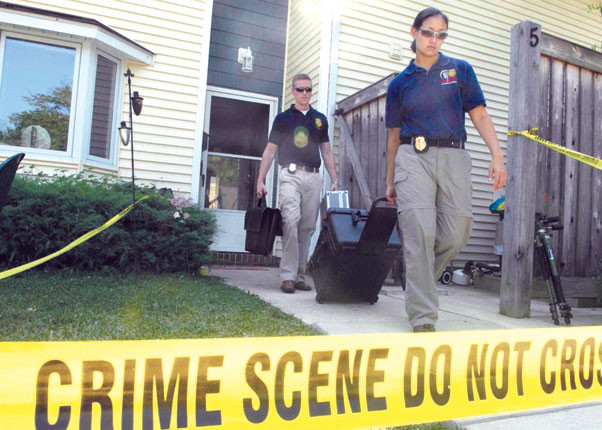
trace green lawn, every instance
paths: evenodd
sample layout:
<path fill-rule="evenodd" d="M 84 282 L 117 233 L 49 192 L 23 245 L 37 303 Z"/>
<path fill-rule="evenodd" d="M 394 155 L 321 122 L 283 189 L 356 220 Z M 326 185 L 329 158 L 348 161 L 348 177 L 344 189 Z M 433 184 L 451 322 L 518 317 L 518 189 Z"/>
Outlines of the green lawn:
<path fill-rule="evenodd" d="M 217 278 L 174 274 L 159 275 L 81 274 L 51 273 L 30 271 L 20 275 L 0 281 L 0 341 L 126 340 L 139 339 L 167 339 L 272 336 L 313 335 L 318 333 L 298 320 L 263 301 L 256 296 L 225 284 Z M 436 423 L 418 426 L 398 427 L 388 430 L 443 430 L 451 428 Z"/>
<path fill-rule="evenodd" d="M 255 296 L 223 283 L 219 279 L 210 277 L 195 277 L 179 274 L 153 275 L 89 274 L 52 274 L 41 272 L 28 272 L 21 276 L 0 280 L 0 341 L 116 340 L 149 339 L 309 335 L 318 333 L 295 318 L 273 307 Z"/>

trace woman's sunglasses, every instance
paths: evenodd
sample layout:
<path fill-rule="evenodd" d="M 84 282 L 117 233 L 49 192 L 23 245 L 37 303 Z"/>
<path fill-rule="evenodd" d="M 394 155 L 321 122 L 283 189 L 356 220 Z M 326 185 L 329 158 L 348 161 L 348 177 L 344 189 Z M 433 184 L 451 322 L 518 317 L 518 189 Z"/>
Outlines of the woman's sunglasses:
<path fill-rule="evenodd" d="M 435 37 L 440 40 L 442 40 L 446 39 L 448 35 L 448 31 L 442 32 L 434 32 L 430 30 L 426 29 L 418 29 L 418 30 L 422 36 L 429 39 Z"/>
<path fill-rule="evenodd" d="M 310 87 L 301 88 L 303 87 L 299 88 L 295 88 L 295 90 L 299 93 L 307 92 L 308 93 L 312 92 L 312 88 Z"/>

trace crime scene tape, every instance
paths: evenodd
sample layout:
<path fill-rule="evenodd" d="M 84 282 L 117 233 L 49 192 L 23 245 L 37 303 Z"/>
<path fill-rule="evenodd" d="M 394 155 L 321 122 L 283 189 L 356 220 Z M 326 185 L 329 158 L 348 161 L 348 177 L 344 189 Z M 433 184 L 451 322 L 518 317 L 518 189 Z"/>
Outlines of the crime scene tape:
<path fill-rule="evenodd" d="M 149 197 L 148 195 L 139 199 L 134 203 L 129 206 L 110 219 L 101 226 L 81 236 L 61 249 L 47 256 L 6 271 L 0 272 L 0 280 L 25 271 L 44 263 L 65 253 L 91 238 L 114 224 L 130 212 L 135 205 Z"/>
<path fill-rule="evenodd" d="M 602 400 L 602 327 L 526 329 L 418 334 L 414 333 L 230 339 L 66 342 L 0 342 L 0 418 L 3 428 L 14 429 L 174 429 L 178 428 L 271 429 L 360 429 L 415 424 Z"/>
<path fill-rule="evenodd" d="M 515 135 L 521 135 L 535 141 L 540 143 L 549 148 L 591 166 L 602 170 L 602 159 L 601 159 L 575 151 L 549 141 L 540 138 L 537 134 L 538 128 L 531 129 L 520 132 L 508 130 L 506 134 L 510 136 Z"/>

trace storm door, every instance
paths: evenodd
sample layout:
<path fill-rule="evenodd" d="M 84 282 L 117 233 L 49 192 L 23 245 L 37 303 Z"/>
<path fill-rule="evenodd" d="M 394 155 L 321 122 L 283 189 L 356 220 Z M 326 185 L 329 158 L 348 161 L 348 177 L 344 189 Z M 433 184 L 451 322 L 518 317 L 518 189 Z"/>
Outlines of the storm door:
<path fill-rule="evenodd" d="M 216 212 L 219 232 L 212 249 L 221 251 L 236 252 L 244 252 L 244 215 L 249 204 L 254 204 L 257 177 L 262 154 L 267 142 L 269 130 L 277 109 L 277 98 L 246 93 L 225 89 L 214 88 L 208 89 L 201 175 L 201 188 L 200 201 L 202 206 Z M 273 166 L 266 179 L 267 190 L 273 190 Z M 274 196 L 269 192 L 268 206 L 272 206 Z"/>

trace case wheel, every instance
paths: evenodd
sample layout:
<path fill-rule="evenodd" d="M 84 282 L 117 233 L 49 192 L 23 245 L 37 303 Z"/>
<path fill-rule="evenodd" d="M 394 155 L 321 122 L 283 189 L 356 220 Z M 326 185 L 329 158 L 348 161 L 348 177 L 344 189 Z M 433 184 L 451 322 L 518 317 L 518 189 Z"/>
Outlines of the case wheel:
<path fill-rule="evenodd" d="M 378 300 L 378 296 L 375 296 L 369 300 L 369 304 L 374 305 Z"/>
<path fill-rule="evenodd" d="M 324 299 L 323 295 L 318 293 L 315 298 L 315 299 L 319 304 L 323 304 L 324 303 Z"/>
<path fill-rule="evenodd" d="M 447 285 L 451 284 L 453 276 L 453 272 L 451 268 L 446 268 L 443 272 L 439 280 L 443 285 Z"/>

